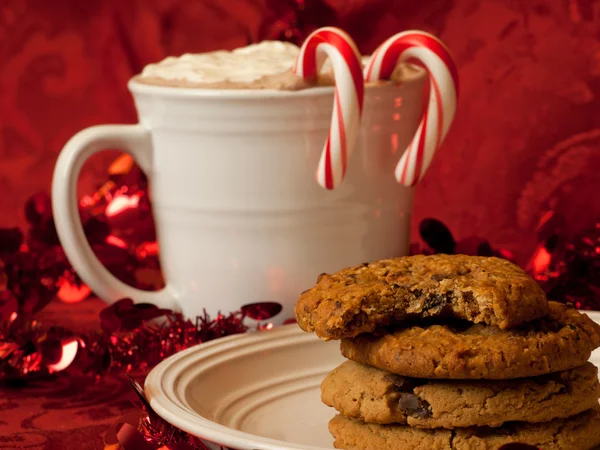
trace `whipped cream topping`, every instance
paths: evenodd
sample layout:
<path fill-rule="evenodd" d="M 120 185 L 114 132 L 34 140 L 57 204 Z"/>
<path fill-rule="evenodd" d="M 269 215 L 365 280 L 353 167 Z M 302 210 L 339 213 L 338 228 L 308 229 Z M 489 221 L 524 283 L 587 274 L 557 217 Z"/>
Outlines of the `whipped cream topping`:
<path fill-rule="evenodd" d="M 222 50 L 199 54 L 184 54 L 178 57 L 171 56 L 157 63 L 147 65 L 143 70 L 140 76 L 142 78 L 160 78 L 166 80 L 181 80 L 193 83 L 218 83 L 222 82 L 243 83 L 251 83 L 266 77 L 281 74 L 291 70 L 295 63 L 300 48 L 292 43 L 276 41 L 264 41 L 259 43 L 240 48 L 230 51 Z M 331 73 L 331 62 L 327 58 L 320 73 Z M 362 56 L 363 66 L 367 61 L 369 56 Z"/>
<path fill-rule="evenodd" d="M 196 83 L 217 83 L 227 81 L 238 83 L 251 83 L 264 77 L 283 73 L 292 69 L 299 51 L 298 47 L 291 43 L 276 41 L 265 41 L 230 51 L 223 50 L 199 54 L 185 54 L 179 57 L 168 57 L 159 63 L 146 65 L 141 74 L 141 78 L 160 78 L 168 80 L 183 80 Z"/>

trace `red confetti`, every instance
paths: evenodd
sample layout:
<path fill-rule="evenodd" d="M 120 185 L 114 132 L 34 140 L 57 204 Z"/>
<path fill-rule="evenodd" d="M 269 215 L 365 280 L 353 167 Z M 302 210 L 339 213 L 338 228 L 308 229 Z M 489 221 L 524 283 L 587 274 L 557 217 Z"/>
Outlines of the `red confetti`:
<path fill-rule="evenodd" d="M 67 303 L 77 303 L 83 300 L 88 297 L 91 293 L 91 289 L 87 285 L 75 283 L 67 279 L 63 278 L 63 279 L 58 281 L 59 288 L 57 292 L 57 296 L 62 302 Z"/>

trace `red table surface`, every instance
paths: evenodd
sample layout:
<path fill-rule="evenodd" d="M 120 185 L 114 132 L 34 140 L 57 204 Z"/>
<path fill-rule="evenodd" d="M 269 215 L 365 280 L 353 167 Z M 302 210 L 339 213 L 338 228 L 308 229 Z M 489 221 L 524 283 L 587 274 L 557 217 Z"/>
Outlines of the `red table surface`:
<path fill-rule="evenodd" d="M 0 386 L 0 449 L 57 450 L 95 450 L 103 448 L 102 437 L 108 426 L 125 413 L 133 409 L 134 394 L 125 377 L 106 377 L 97 382 L 91 377 L 68 377 L 60 374 L 50 379 L 8 386 Z M 99 328 L 98 313 L 104 305 L 97 299 L 89 299 L 75 305 L 68 305 L 55 301 L 40 315 L 45 323 L 61 323 L 75 330 L 86 328 Z"/>

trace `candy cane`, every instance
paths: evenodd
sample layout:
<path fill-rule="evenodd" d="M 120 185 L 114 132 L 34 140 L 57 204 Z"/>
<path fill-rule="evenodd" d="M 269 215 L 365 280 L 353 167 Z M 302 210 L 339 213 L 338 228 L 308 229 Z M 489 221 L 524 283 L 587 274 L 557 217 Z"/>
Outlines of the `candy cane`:
<path fill-rule="evenodd" d="M 427 70 L 430 82 L 429 99 L 428 106 L 414 137 L 395 168 L 395 175 L 398 182 L 406 186 L 413 186 L 421 180 L 428 168 L 436 151 L 445 138 L 455 114 L 458 94 L 458 77 L 456 67 L 446 47 L 435 37 L 427 33 L 419 31 L 407 31 L 395 35 L 378 47 L 369 60 L 364 71 L 366 81 L 371 82 L 384 79 L 389 79 L 398 62 L 414 62 Z"/>
<path fill-rule="evenodd" d="M 338 186 L 342 181 L 346 172 L 349 156 L 357 140 L 363 105 L 364 91 L 364 82 L 360 54 L 353 40 L 345 33 L 337 28 L 325 27 L 315 31 L 306 39 L 301 48 L 294 69 L 295 73 L 308 81 L 314 81 L 327 57 L 331 60 L 335 79 L 335 90 L 333 112 L 329 135 L 322 152 L 316 173 L 316 179 L 321 186 L 327 189 L 332 189 Z"/>

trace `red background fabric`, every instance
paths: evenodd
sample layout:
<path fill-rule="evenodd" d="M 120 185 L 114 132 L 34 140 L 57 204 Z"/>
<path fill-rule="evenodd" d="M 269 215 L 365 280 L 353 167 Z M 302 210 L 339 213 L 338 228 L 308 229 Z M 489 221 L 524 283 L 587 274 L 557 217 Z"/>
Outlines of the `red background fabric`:
<path fill-rule="evenodd" d="M 446 222 L 459 238 L 477 234 L 515 252 L 521 261 L 528 259 L 536 242 L 535 227 L 549 209 L 565 215 L 570 231 L 578 231 L 600 216 L 599 188 L 600 178 L 600 3 L 594 0 L 449 0 L 409 1 L 369 0 L 303 0 L 307 10 L 296 15 L 298 0 L 95 0 L 2 0 L 0 6 L 0 226 L 23 224 L 22 207 L 27 197 L 38 191 L 49 189 L 55 158 L 69 137 L 84 127 L 104 123 L 134 123 L 137 117 L 125 85 L 128 79 L 146 64 L 169 55 L 235 47 L 282 35 L 295 17 L 303 31 L 326 24 L 344 27 L 356 40 L 364 54 L 370 52 L 389 35 L 410 28 L 424 29 L 441 37 L 451 49 L 458 64 L 462 86 L 457 117 L 446 142 L 418 190 L 413 223 L 425 217 L 436 217 Z M 96 409 L 66 408 L 63 414 L 50 413 L 63 399 L 39 410 L 37 391 L 17 390 L 0 402 L 0 448 L 52 449 L 57 448 L 98 448 L 99 441 L 91 440 L 120 408 L 109 406 L 123 398 L 117 386 L 111 395 L 91 393 Z M 114 153 L 94 158 L 86 167 L 81 182 L 81 191 L 90 192 L 106 178 L 106 167 Z M 79 431 L 68 431 L 78 444 L 72 447 L 53 438 L 66 423 Z M 40 441 L 23 448 L 14 439 L 31 434 L 33 428 Z M 3 419 L 11 408 L 22 412 L 19 421 Z M 71 396 L 63 403 L 80 405 Z M 52 396 L 52 385 L 46 385 L 46 394 Z"/>

